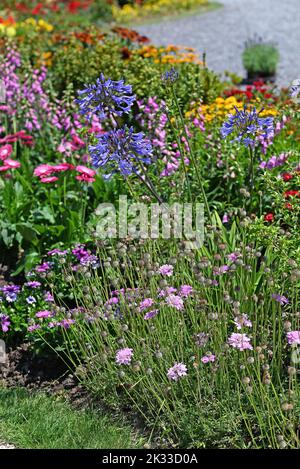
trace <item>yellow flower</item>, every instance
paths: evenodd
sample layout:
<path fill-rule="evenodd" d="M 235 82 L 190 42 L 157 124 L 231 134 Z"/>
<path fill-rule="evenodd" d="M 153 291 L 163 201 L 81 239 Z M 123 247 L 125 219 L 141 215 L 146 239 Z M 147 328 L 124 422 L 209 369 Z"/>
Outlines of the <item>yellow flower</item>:
<path fill-rule="evenodd" d="M 14 37 L 16 35 L 16 31 L 15 27 L 11 26 L 10 26 L 6 28 L 6 35 L 9 37 Z"/>

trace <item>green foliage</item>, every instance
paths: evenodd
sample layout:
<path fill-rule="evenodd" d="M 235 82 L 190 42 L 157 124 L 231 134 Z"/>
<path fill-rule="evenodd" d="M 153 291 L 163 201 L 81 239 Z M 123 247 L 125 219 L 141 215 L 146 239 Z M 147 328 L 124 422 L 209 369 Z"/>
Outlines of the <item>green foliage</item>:
<path fill-rule="evenodd" d="M 243 54 L 243 64 L 245 68 L 250 76 L 257 75 L 264 76 L 273 75 L 276 73 L 277 67 L 279 60 L 279 54 L 278 49 L 274 45 L 266 43 L 251 43 L 246 45 Z"/>

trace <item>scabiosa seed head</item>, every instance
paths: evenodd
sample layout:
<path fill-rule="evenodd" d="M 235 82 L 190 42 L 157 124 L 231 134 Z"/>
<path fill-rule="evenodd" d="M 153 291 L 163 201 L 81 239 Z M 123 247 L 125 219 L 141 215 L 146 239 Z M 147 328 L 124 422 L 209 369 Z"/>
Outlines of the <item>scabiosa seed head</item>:
<path fill-rule="evenodd" d="M 90 120 L 95 115 L 101 120 L 105 119 L 109 113 L 119 116 L 129 112 L 136 98 L 132 93 L 132 89 L 131 85 L 125 85 L 123 80 L 118 81 L 114 81 L 110 79 L 106 80 L 102 72 L 100 76 L 97 80 L 95 84 L 86 85 L 85 89 L 78 92 L 79 96 L 75 101 L 79 106 L 80 112 Z"/>

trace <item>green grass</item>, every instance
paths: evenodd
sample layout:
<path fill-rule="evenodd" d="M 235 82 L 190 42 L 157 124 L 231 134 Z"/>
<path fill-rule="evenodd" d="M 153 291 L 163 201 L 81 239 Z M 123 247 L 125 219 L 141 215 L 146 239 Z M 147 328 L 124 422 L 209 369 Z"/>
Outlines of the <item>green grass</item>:
<path fill-rule="evenodd" d="M 121 422 L 116 422 L 111 418 L 95 410 L 74 410 L 65 399 L 52 397 L 42 393 L 29 393 L 23 389 L 6 389 L 0 388 L 0 440 L 13 444 L 18 448 L 37 449 L 125 449 L 142 447 L 141 438 L 137 441 L 130 427 Z"/>

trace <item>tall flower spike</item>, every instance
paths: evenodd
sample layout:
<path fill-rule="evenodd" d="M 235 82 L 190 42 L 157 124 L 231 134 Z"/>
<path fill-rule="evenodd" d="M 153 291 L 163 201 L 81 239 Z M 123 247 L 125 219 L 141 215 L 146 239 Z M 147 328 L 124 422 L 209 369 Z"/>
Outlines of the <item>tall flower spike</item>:
<path fill-rule="evenodd" d="M 86 88 L 78 92 L 79 96 L 75 101 L 79 106 L 80 113 L 84 115 L 90 120 L 94 114 L 95 115 L 102 120 L 106 118 L 110 114 L 119 116 L 129 112 L 136 99 L 135 95 L 132 94 L 132 89 L 131 85 L 125 85 L 124 80 L 114 81 L 110 79 L 106 80 L 102 73 L 95 84 L 86 85 Z"/>
<path fill-rule="evenodd" d="M 108 177 L 117 172 L 119 172 L 125 177 L 133 173 L 138 173 L 140 169 L 140 164 L 151 164 L 152 148 L 151 143 L 145 138 L 143 132 L 134 133 L 133 128 L 125 126 L 123 128 L 112 130 L 102 135 L 97 136 L 98 141 L 96 145 L 88 147 L 94 167 L 109 170 Z"/>
<path fill-rule="evenodd" d="M 243 110 L 239 110 L 235 106 L 236 114 L 229 114 L 228 119 L 223 125 L 221 129 L 221 134 L 223 138 L 225 138 L 232 134 L 236 134 L 236 138 L 232 141 L 237 141 L 242 143 L 246 147 L 250 146 L 254 147 L 258 140 L 259 137 L 263 137 L 268 139 L 274 137 L 274 121 L 272 117 L 260 118 L 259 114 L 263 111 L 257 112 L 255 108 L 251 108 L 248 112 L 246 105 Z"/>

